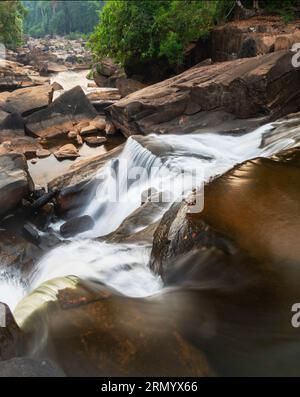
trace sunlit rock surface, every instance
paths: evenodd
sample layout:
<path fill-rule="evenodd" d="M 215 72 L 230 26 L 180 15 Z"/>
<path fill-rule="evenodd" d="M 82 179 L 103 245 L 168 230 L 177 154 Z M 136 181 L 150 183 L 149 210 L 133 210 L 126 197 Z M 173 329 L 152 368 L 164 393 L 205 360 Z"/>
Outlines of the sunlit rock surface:
<path fill-rule="evenodd" d="M 243 124 L 246 128 L 245 123 L 238 123 L 238 119 L 244 119 L 263 116 L 274 119 L 297 110 L 299 106 L 299 94 L 296 87 L 300 87 L 300 73 L 299 68 L 295 68 L 292 63 L 293 52 L 279 51 L 278 52 L 251 58 L 247 58 L 205 66 L 196 66 L 177 76 L 140 90 L 119 101 L 107 109 L 108 115 L 115 125 L 127 136 L 136 134 L 163 133 L 189 133 L 204 130 L 209 126 L 221 131 L 225 131 L 229 128 L 227 120 L 231 121 L 232 131 Z M 208 118 L 211 113 L 213 119 Z"/>

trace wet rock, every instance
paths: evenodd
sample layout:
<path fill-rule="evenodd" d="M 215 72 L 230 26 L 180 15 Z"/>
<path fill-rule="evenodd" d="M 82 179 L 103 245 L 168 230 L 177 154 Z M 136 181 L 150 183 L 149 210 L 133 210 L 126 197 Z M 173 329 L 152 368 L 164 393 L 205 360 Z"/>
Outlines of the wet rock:
<path fill-rule="evenodd" d="M 79 161 L 73 164 L 65 173 L 51 181 L 48 185 L 48 189 L 59 189 L 60 192 L 57 198 L 57 210 L 61 212 L 61 213 L 70 212 L 73 217 L 79 215 L 82 208 L 94 193 L 95 182 L 94 178 L 97 174 L 107 162 L 119 154 L 123 150 L 123 145 L 118 146 L 107 153 Z"/>
<path fill-rule="evenodd" d="M 74 159 L 80 156 L 78 152 L 78 149 L 72 144 L 69 144 L 62 146 L 58 151 L 54 152 L 54 156 L 59 160 L 70 159 Z"/>
<path fill-rule="evenodd" d="M 0 253 L 1 263 L 4 268 L 8 270 L 11 266 L 15 269 L 24 269 L 25 273 L 26 271 L 30 272 L 34 265 L 39 259 L 42 255 L 42 250 L 34 244 L 29 241 L 21 234 L 20 227 L 18 232 L 8 230 L 0 231 Z"/>
<path fill-rule="evenodd" d="M 21 201 L 32 189 L 32 181 L 29 175 L 27 163 L 24 156 L 14 153 L 8 153 L 10 154 L 0 155 L 0 217 L 1 217 L 18 205 Z"/>
<path fill-rule="evenodd" d="M 97 112 L 86 97 L 81 87 L 77 86 L 71 90 L 64 93 L 57 99 L 46 109 L 37 112 L 33 114 L 26 119 L 26 131 L 36 137 L 46 138 L 49 139 L 61 136 L 67 135 L 69 131 L 73 130 L 74 126 L 82 122 L 90 122 L 97 116 Z"/>
<path fill-rule="evenodd" d="M 141 206 L 125 219 L 119 227 L 112 233 L 104 237 L 105 241 L 116 243 L 134 243 L 141 242 L 149 244 L 152 244 L 155 232 L 160 221 L 158 221 L 166 209 L 168 208 L 169 204 L 155 201 L 147 201 L 141 205 Z"/>
<path fill-rule="evenodd" d="M 39 232 L 35 226 L 29 223 L 28 223 L 24 225 L 22 230 L 24 237 L 30 241 L 34 244 L 39 245 L 39 244 L 41 240 Z"/>
<path fill-rule="evenodd" d="M 100 146 L 107 142 L 107 138 L 99 136 L 93 136 L 91 137 L 85 137 L 84 140 L 89 146 L 94 147 Z"/>
<path fill-rule="evenodd" d="M 77 217 L 70 220 L 63 224 L 60 228 L 60 232 L 63 237 L 66 238 L 74 237 L 76 235 L 87 231 L 93 229 L 94 225 L 94 221 L 93 220 L 90 216 L 86 215 L 86 216 Z"/>
<path fill-rule="evenodd" d="M 205 189 L 205 200 L 204 211 L 197 213 L 191 213 L 188 203 L 174 204 L 164 216 L 154 236 L 151 265 L 152 269 L 164 277 L 166 273 L 166 267 L 168 263 L 172 264 L 178 257 L 196 249 L 204 254 L 209 249 L 215 248 L 222 251 L 225 255 L 234 256 L 236 252 L 247 254 L 258 263 L 250 266 L 254 272 L 261 268 L 269 269 L 270 277 L 280 277 L 282 284 L 287 283 L 287 291 L 281 290 L 295 300 L 299 286 L 298 267 L 300 253 L 296 241 L 300 228 L 298 213 L 298 197 L 300 193 L 300 187 L 297 177 L 300 161 L 300 152 L 298 147 L 281 153 L 269 159 L 265 158 L 254 159 L 237 166 L 232 170 L 208 184 Z"/>
<path fill-rule="evenodd" d="M 59 189 L 73 187 L 92 180 L 99 170 L 111 159 L 118 155 L 123 149 L 124 145 L 121 145 L 104 154 L 102 154 L 86 159 L 84 159 L 73 164 L 65 173 L 51 181 L 48 185 L 49 189 Z"/>
<path fill-rule="evenodd" d="M 48 318 L 47 329 L 42 330 L 48 334 L 48 340 L 43 339 L 46 343 L 43 350 L 43 354 L 49 353 L 51 345 L 57 362 L 68 376 L 192 376 L 210 376 L 214 373 L 210 368 L 204 355 L 200 350 L 192 346 L 183 336 L 179 326 L 174 320 L 179 313 L 170 313 L 170 304 L 176 308 L 175 301 L 170 302 L 161 297 L 157 299 L 133 299 L 117 294 L 113 291 L 99 284 L 88 282 L 75 285 L 78 279 L 72 277 L 54 280 L 47 286 L 46 284 L 18 305 L 16 316 L 20 322 L 23 330 L 38 336 L 41 332 L 41 325 L 44 318 Z M 41 306 L 40 298 L 51 291 L 55 293 L 59 286 L 58 301 L 48 303 Z M 25 315 L 29 307 L 34 308 L 29 318 Z M 33 307 L 31 303 L 35 302 Z"/>
<path fill-rule="evenodd" d="M 164 133 L 180 133 L 206 130 L 209 121 L 211 128 L 223 126 L 222 131 L 226 130 L 225 125 L 230 118 L 234 123 L 238 123 L 238 119 L 251 119 L 259 116 L 265 120 L 274 119 L 282 115 L 298 110 L 299 102 L 296 98 L 295 87 L 300 87 L 300 68 L 294 68 L 291 61 L 293 53 L 289 52 L 277 52 L 253 58 L 246 58 L 207 66 L 195 67 L 175 77 L 136 92 L 117 102 L 106 110 L 109 119 L 126 136 L 137 134 Z"/>
<path fill-rule="evenodd" d="M 15 377 L 34 377 L 32 378 L 41 377 L 63 377 L 65 376 L 62 370 L 55 364 L 52 361 L 39 359 L 27 358 L 19 358 L 14 358 L 6 361 L 0 362 L 0 377 L 6 377 L 4 378 Z"/>
<path fill-rule="evenodd" d="M 7 360 L 20 354 L 24 348 L 24 336 L 21 331 L 16 322 L 11 311 L 7 305 L 3 303 L 0 303 L 1 309 L 1 314 L 0 319 L 1 323 L 0 330 L 0 359 L 3 363 L 3 360 Z"/>

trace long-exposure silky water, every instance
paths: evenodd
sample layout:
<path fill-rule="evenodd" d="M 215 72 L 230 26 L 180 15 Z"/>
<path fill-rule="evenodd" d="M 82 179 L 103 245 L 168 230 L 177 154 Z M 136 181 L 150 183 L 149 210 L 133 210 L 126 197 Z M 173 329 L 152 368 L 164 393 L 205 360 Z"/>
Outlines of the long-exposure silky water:
<path fill-rule="evenodd" d="M 149 188 L 162 189 L 161 181 L 175 181 L 172 186 L 177 186 L 178 170 L 201 170 L 202 180 L 196 181 L 199 185 L 225 172 L 237 164 L 255 157 L 267 157 L 283 149 L 293 147 L 299 138 L 287 133 L 267 145 L 263 145 L 264 138 L 272 133 L 273 125 L 267 124 L 248 134 L 240 136 L 233 136 L 212 133 L 187 135 L 183 138 L 176 135 L 151 135 L 145 138 L 145 147 L 142 139 L 129 138 L 121 154 L 115 159 L 107 163 L 95 180 L 94 194 L 82 212 L 94 218 L 95 226 L 93 230 L 76 236 L 71 242 L 62 242 L 61 246 L 55 248 L 40 260 L 26 280 L 19 281 L 19 275 L 6 273 L 0 285 L 1 300 L 7 303 L 13 310 L 18 301 L 42 283 L 57 277 L 73 275 L 83 279 L 92 279 L 109 285 L 125 295 L 142 297 L 157 293 L 162 287 L 162 281 L 151 273 L 148 267 L 151 248 L 149 245 L 128 244 L 114 244 L 103 241 L 93 241 L 92 239 L 111 233 L 134 211 L 140 206 L 142 193 Z M 143 168 L 146 172 L 135 180 L 125 180 L 128 174 L 124 168 L 118 170 L 119 200 L 111 196 L 115 189 L 116 178 L 112 177 L 112 168 L 115 172 L 116 164 L 125 164 L 130 169 L 137 167 Z M 161 147 L 160 153 L 155 153 L 155 147 Z M 172 197 L 181 193 L 180 188 Z M 166 209 L 161 210 L 161 217 Z M 190 190 L 195 186 L 190 185 Z"/>

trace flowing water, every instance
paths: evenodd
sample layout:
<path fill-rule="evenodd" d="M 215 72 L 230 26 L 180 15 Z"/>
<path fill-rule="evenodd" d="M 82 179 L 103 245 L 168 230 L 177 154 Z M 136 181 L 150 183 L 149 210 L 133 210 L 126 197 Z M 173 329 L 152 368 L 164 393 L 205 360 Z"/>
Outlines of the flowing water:
<path fill-rule="evenodd" d="M 160 279 L 152 274 L 148 267 L 149 258 L 151 247 L 138 245 L 112 244 L 92 240 L 92 238 L 103 236 L 115 230 L 127 216 L 140 206 L 142 193 L 147 189 L 155 187 L 159 191 L 164 190 L 166 184 L 174 187 L 173 200 L 182 193 L 182 186 L 178 179 L 182 177 L 181 169 L 187 171 L 187 181 L 184 186 L 184 194 L 188 194 L 194 186 L 195 180 L 192 176 L 192 170 L 200 170 L 201 179 L 197 179 L 198 186 L 212 178 L 225 172 L 236 164 L 258 156 L 267 157 L 281 150 L 295 145 L 296 141 L 293 137 L 282 136 L 268 145 L 262 146 L 263 138 L 272 131 L 273 125 L 269 124 L 241 137 L 215 134 L 194 134 L 183 136 L 161 136 L 152 135 L 141 139 L 129 138 L 122 153 L 115 159 L 111 161 L 100 171 L 95 180 L 95 191 L 82 213 L 92 216 L 96 224 L 92 231 L 76 236 L 73 241 L 52 250 L 39 262 L 31 275 L 21 283 L 16 274 L 6 274 L 0 285 L 0 301 L 7 302 L 13 310 L 18 301 L 42 283 L 57 277 L 72 275 L 85 279 L 93 279 L 111 286 L 126 295 L 137 297 L 148 296 L 157 292 L 163 287 Z M 145 170 L 136 178 L 127 179 L 127 171 L 135 168 Z M 119 182 L 117 201 L 115 197 L 117 178 Z"/>

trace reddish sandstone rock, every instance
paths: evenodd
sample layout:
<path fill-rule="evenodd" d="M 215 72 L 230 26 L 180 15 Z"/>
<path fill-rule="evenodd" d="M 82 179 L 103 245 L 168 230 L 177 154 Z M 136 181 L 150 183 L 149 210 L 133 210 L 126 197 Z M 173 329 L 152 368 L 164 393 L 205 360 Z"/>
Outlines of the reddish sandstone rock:
<path fill-rule="evenodd" d="M 74 159 L 80 156 L 78 152 L 78 149 L 72 144 L 69 144 L 62 146 L 59 150 L 54 153 L 55 157 L 60 160 L 67 159 Z"/>
<path fill-rule="evenodd" d="M 71 90 L 66 92 L 53 102 L 48 108 L 35 113 L 30 116 L 26 119 L 26 129 L 28 133 L 36 137 L 46 138 L 48 139 L 60 136 L 67 135 L 69 131 L 73 130 L 75 125 L 81 123 L 85 123 L 89 124 L 98 114 L 79 85 Z"/>
<path fill-rule="evenodd" d="M 266 54 L 275 51 L 291 49 L 292 45 L 300 41 L 299 23 L 295 22 L 286 24 L 281 17 L 275 16 L 261 16 L 243 20 L 236 20 L 217 27 L 211 32 L 210 39 L 210 56 L 213 60 L 218 62 L 223 61 L 230 60 L 242 57 L 247 57 Z M 252 49 L 248 48 L 251 41 L 252 43 Z"/>
<path fill-rule="evenodd" d="M 11 113 L 18 113 L 25 116 L 35 111 L 39 110 L 48 106 L 52 101 L 54 88 L 50 85 L 43 85 L 39 86 L 19 89 L 12 92 L 13 93 L 5 92 L 0 94 L 0 108 L 5 111 Z"/>
<path fill-rule="evenodd" d="M 205 66 L 197 66 L 173 78 L 145 88 L 130 95 L 111 106 L 107 110 L 108 117 L 119 130 L 126 136 L 137 134 L 164 133 L 189 133 L 195 131 L 208 131 L 220 125 L 220 131 L 225 131 L 224 123 L 231 120 L 253 118 L 259 116 L 264 117 L 264 121 L 276 118 L 299 109 L 300 103 L 300 68 L 295 68 L 292 64 L 293 53 L 283 51 L 252 58 L 247 58 Z M 230 128 L 234 128 L 232 122 Z"/>

